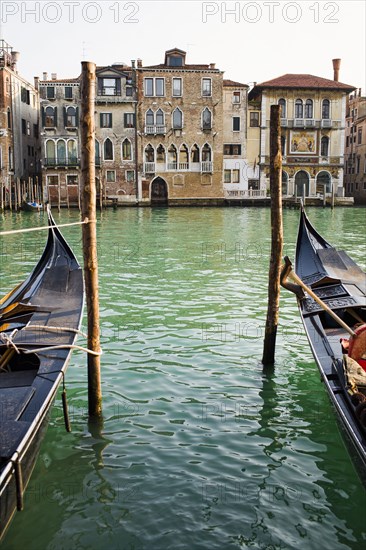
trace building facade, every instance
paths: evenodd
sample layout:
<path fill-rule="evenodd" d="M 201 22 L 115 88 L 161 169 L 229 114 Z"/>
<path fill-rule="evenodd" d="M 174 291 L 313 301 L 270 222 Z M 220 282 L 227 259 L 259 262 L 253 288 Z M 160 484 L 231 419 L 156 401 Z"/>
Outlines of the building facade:
<path fill-rule="evenodd" d="M 186 63 L 186 52 L 176 48 L 165 52 L 164 63 L 158 65 L 143 67 L 141 60 L 137 61 L 136 80 L 138 99 L 139 157 L 142 161 L 138 164 L 142 175 L 139 203 L 179 204 L 192 202 L 204 204 L 223 199 L 223 73 L 212 64 L 206 65 L 194 65 Z"/>
<path fill-rule="evenodd" d="M 41 172 L 40 159 L 39 118 L 39 103 L 38 90 L 18 73 L 17 64 L 19 57 L 19 53 L 14 51 L 12 47 L 3 40 L 0 40 L 0 197 L 1 205 L 11 203 L 15 200 L 20 203 L 21 199 L 20 195 L 24 196 L 31 189 L 33 193 Z"/>
<path fill-rule="evenodd" d="M 247 156 L 247 94 L 249 86 L 229 80 L 223 80 L 223 179 L 224 195 L 226 199 L 231 200 L 241 199 L 249 196 L 251 169 L 248 163 Z"/>
<path fill-rule="evenodd" d="M 346 194 L 354 198 L 355 204 L 366 205 L 366 97 L 361 95 L 361 89 L 356 93 L 351 95 L 347 104 L 346 120 L 345 137 L 346 141 L 345 150 L 345 184 Z"/>
<path fill-rule="evenodd" d="M 334 81 L 306 74 L 289 74 L 254 86 L 249 95 L 249 115 L 251 119 L 257 118 L 257 123 L 260 127 L 258 147 L 259 151 L 260 188 L 264 190 L 269 188 L 270 147 L 269 141 L 270 133 L 270 108 L 274 103 L 281 106 L 281 136 L 283 163 L 282 187 L 284 196 L 296 196 L 315 197 L 320 194 L 344 196 L 343 178 L 344 164 L 345 126 L 346 102 L 348 94 L 354 90 L 352 86 L 340 83 L 338 79 L 339 63 L 334 64 Z"/>

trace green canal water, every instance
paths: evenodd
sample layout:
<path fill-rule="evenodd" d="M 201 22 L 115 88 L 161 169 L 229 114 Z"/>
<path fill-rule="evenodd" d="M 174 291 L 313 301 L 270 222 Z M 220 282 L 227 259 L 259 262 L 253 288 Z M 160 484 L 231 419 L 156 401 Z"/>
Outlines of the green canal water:
<path fill-rule="evenodd" d="M 103 425 L 88 425 L 86 359 L 80 351 L 73 354 L 66 381 L 73 433 L 64 431 L 60 397 L 55 403 L 49 428 L 25 497 L 25 511 L 17 513 L 3 543 L 4 550 L 143 549 L 149 550 L 312 549 L 334 550 L 363 548 L 366 543 L 365 492 L 343 444 L 333 412 L 302 329 L 294 297 L 283 289 L 275 369 L 264 374 L 261 363 L 266 308 L 270 237 L 270 209 L 232 208 L 111 209 L 98 215 L 103 397 Z M 366 268 L 366 209 L 309 209 L 308 214 L 319 231 L 333 244 L 348 251 L 361 266 Z M 44 246 L 45 233 L 31 233 L 0 238 L 1 294 L 5 293 L 28 273 Z M 41 214 L 8 212 L 0 216 L 0 230 L 36 225 L 46 222 Z M 284 211 L 285 252 L 293 259 L 299 211 Z M 63 232 L 81 259 L 80 227 L 65 228 Z M 78 220 L 78 211 L 54 213 L 58 223 Z"/>

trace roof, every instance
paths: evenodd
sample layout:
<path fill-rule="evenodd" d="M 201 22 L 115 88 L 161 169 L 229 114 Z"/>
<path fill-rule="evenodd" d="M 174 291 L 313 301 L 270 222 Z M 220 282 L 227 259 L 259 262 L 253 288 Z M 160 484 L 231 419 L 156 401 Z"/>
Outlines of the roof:
<path fill-rule="evenodd" d="M 81 76 L 80 76 L 76 78 L 73 78 L 57 79 L 45 80 L 40 80 L 39 83 L 40 85 L 45 84 L 60 84 L 75 83 L 79 83 L 81 79 Z"/>
<path fill-rule="evenodd" d="M 233 81 L 228 79 L 224 79 L 223 81 L 223 85 L 229 87 L 234 87 L 249 88 L 249 86 L 248 85 Z"/>
<path fill-rule="evenodd" d="M 148 70 L 152 69 L 163 70 L 179 71 L 190 70 L 209 70 L 217 72 L 221 72 L 217 68 L 213 68 L 208 64 L 185 64 L 181 66 L 174 66 L 163 64 L 157 64 L 159 65 L 145 66 L 140 68 L 143 70 L 148 69 Z"/>
<path fill-rule="evenodd" d="M 309 74 L 286 74 L 272 80 L 266 81 L 256 85 L 250 92 L 250 98 L 252 98 L 259 94 L 263 90 L 269 88 L 306 89 L 315 89 L 334 90 L 350 92 L 356 89 L 355 87 L 338 81 L 327 79 Z"/>

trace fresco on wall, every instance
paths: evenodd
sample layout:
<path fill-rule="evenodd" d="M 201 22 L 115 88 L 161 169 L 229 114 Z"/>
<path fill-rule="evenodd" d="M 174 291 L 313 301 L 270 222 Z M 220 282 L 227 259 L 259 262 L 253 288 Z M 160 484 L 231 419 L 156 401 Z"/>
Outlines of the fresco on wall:
<path fill-rule="evenodd" d="M 310 154 L 308 153 L 315 154 L 316 152 L 316 132 L 302 131 L 292 131 L 291 134 L 291 153 L 301 153 Z"/>

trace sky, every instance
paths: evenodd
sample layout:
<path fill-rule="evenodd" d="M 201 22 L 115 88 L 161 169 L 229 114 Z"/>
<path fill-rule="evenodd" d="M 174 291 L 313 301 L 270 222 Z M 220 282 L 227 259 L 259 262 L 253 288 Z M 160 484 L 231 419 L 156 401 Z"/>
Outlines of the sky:
<path fill-rule="evenodd" d="M 365 2 L 349 0 L 325 1 L 238 1 L 234 2 L 192 0 L 100 1 L 82 0 L 32 1 L 2 0 L 0 6 L 0 37 L 20 53 L 18 72 L 32 83 L 34 75 L 42 78 L 42 72 L 57 73 L 58 78 L 71 78 L 80 75 L 82 60 L 92 61 L 99 65 L 110 65 L 117 62 L 130 63 L 132 59 L 142 59 L 143 65 L 163 63 L 165 50 L 177 47 L 187 52 L 186 63 L 201 64 L 216 63 L 216 67 L 223 71 L 226 78 L 250 85 L 272 79 L 287 73 L 304 73 L 333 79 L 332 59 L 341 58 L 340 81 L 362 89 L 365 95 L 365 53 L 366 49 L 365 26 Z"/>

